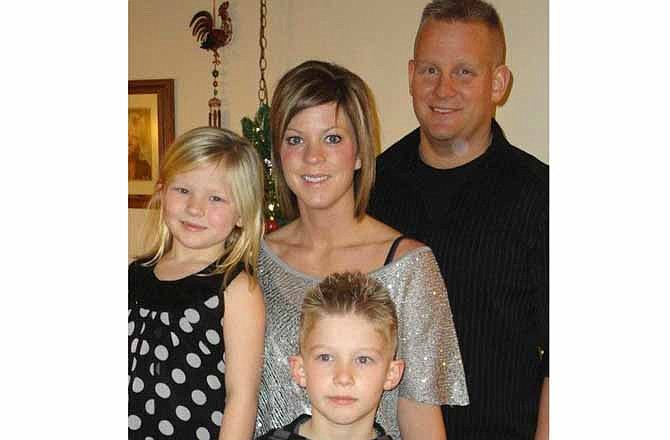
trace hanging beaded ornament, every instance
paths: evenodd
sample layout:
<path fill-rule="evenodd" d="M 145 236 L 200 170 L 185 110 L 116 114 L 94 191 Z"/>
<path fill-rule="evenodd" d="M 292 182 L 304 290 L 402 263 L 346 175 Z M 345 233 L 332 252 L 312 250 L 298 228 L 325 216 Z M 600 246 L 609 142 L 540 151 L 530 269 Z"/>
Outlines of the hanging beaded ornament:
<path fill-rule="evenodd" d="M 221 101 L 218 97 L 219 75 L 219 67 L 221 63 L 220 56 L 218 49 L 228 44 L 232 38 L 232 22 L 228 13 L 229 1 L 223 2 L 218 9 L 218 14 L 221 19 L 221 27 L 216 29 L 216 19 L 214 18 L 215 4 L 215 0 L 212 1 L 212 15 L 207 11 L 199 11 L 192 17 L 189 27 L 192 27 L 192 34 L 200 44 L 201 49 L 213 52 L 213 66 L 212 75 L 213 97 L 208 101 L 209 107 L 209 126 L 214 127 L 221 127 Z"/>

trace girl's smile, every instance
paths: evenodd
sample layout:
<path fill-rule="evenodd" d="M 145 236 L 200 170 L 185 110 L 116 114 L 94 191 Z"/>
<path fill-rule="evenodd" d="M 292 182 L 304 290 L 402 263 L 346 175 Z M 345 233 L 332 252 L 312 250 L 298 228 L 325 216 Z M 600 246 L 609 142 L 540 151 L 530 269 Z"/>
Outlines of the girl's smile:
<path fill-rule="evenodd" d="M 208 164 L 177 175 L 163 191 L 163 209 L 166 223 L 174 237 L 174 252 L 179 253 L 197 250 L 198 255 L 202 256 L 201 251 L 211 252 L 213 260 L 223 249 L 225 241 L 235 226 L 239 226 L 240 216 L 233 199 L 231 188 L 227 179 L 224 165 Z"/>

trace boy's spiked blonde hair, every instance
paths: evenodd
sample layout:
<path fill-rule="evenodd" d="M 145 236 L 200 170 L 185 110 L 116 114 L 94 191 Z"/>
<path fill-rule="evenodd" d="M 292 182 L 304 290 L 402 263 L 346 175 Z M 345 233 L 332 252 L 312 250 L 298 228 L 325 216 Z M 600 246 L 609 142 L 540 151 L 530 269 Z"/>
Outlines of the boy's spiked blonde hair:
<path fill-rule="evenodd" d="M 308 335 L 319 319 L 330 316 L 340 316 L 352 314 L 366 319 L 383 336 L 393 356 L 397 347 L 398 323 L 395 306 L 389 295 L 388 290 L 378 281 L 359 272 L 332 273 L 316 286 L 307 290 L 302 306 L 299 339 L 301 351 Z"/>

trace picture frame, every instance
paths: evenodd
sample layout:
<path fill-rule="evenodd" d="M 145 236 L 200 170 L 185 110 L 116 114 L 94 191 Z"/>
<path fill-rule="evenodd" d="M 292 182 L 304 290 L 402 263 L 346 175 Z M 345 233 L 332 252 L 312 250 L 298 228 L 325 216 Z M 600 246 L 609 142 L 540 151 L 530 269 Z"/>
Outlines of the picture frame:
<path fill-rule="evenodd" d="M 147 79 L 143 80 L 128 80 L 128 87 L 128 208 L 146 208 L 157 182 L 158 170 L 166 149 L 173 140 L 175 135 L 174 114 L 174 79 Z"/>

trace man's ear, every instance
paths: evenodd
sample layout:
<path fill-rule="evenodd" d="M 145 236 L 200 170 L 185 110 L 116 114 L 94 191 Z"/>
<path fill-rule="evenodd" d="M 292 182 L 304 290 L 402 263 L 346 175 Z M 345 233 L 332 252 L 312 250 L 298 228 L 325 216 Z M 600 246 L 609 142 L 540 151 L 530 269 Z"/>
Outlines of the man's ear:
<path fill-rule="evenodd" d="M 501 65 L 496 67 L 493 71 L 492 80 L 492 102 L 497 105 L 501 103 L 505 97 L 508 88 L 510 83 L 511 76 L 511 72 L 506 65 Z"/>
<path fill-rule="evenodd" d="M 291 370 L 292 378 L 295 383 L 304 388 L 306 387 L 306 378 L 303 359 L 301 355 L 289 356 L 289 362 Z"/>
<path fill-rule="evenodd" d="M 415 68 L 414 60 L 410 59 L 408 62 L 408 81 L 409 93 L 411 97 L 412 95 L 412 82 L 414 74 Z"/>
<path fill-rule="evenodd" d="M 394 388 L 398 385 L 402 378 L 404 370 L 405 364 L 403 360 L 400 359 L 391 361 L 387 370 L 386 378 L 384 384 L 384 390 L 390 390 Z"/>

